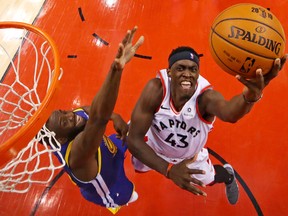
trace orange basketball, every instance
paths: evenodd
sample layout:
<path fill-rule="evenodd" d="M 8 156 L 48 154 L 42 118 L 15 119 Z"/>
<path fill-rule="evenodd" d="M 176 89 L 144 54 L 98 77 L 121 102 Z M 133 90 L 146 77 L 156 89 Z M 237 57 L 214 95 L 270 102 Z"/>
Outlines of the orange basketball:
<path fill-rule="evenodd" d="M 273 14 L 268 10 L 258 5 L 246 3 L 241 3 L 228 8 L 219 14 L 214 21 L 211 28 L 209 40 L 210 51 L 217 64 L 226 72 L 233 75 L 239 74 L 244 77 L 249 78 L 255 76 L 255 69 L 262 68 L 264 74 L 270 71 L 271 68 L 275 59 L 284 55 L 285 43 L 285 34 L 281 24 L 274 14 Z"/>

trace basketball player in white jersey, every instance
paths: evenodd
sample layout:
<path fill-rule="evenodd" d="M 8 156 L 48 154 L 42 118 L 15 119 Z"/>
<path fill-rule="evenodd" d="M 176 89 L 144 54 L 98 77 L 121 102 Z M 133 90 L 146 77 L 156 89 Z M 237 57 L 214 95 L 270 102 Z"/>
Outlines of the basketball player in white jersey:
<path fill-rule="evenodd" d="M 170 179 L 181 188 L 191 192 L 196 195 L 201 195 L 206 196 L 206 193 L 196 186 L 202 186 L 211 185 L 222 182 L 226 184 L 226 193 L 229 203 L 233 204 L 237 203 L 239 190 L 236 181 L 233 168 L 229 164 L 212 166 L 207 149 L 204 148 L 208 138 L 208 134 L 212 128 L 216 117 L 226 122 L 235 123 L 246 114 L 250 111 L 254 104 L 260 100 L 262 96 L 262 92 L 265 87 L 276 76 L 286 60 L 287 56 L 275 60 L 273 68 L 267 75 L 263 76 L 261 68 L 257 70 L 255 79 L 247 80 L 237 75 L 236 77 L 244 86 L 243 92 L 235 96 L 230 101 L 225 100 L 221 93 L 214 90 L 208 81 L 199 74 L 199 55 L 191 47 L 179 47 L 172 51 L 168 59 L 169 65 L 168 69 L 160 70 L 156 78 L 150 80 L 144 89 L 134 109 L 132 114 L 128 140 L 128 148 L 133 155 L 132 160 L 135 170 L 140 172 L 144 172 L 153 169 Z"/>

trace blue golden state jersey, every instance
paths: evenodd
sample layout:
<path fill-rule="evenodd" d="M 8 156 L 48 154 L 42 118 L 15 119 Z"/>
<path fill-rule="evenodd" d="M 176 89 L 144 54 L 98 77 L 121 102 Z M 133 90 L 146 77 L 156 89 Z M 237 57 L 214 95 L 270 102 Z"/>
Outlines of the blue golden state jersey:
<path fill-rule="evenodd" d="M 68 163 L 68 159 L 73 141 L 72 141 L 61 146 L 61 153 L 65 159 L 66 163 L 64 168 L 70 177 L 73 182 L 80 187 L 81 193 L 85 199 L 99 205 L 103 206 L 107 208 L 116 208 L 123 205 L 127 204 L 131 197 L 134 189 L 134 185 L 126 176 L 124 169 L 124 164 L 125 152 L 127 149 L 127 144 L 122 145 L 122 140 L 116 138 L 116 135 L 112 135 L 108 137 L 104 135 L 100 146 L 97 153 L 98 155 L 98 173 L 96 177 L 92 180 L 87 182 L 82 181 L 76 178 L 73 174 L 70 168 Z M 83 109 L 74 110 L 75 114 L 80 116 L 87 120 L 88 120 L 89 116 Z"/>

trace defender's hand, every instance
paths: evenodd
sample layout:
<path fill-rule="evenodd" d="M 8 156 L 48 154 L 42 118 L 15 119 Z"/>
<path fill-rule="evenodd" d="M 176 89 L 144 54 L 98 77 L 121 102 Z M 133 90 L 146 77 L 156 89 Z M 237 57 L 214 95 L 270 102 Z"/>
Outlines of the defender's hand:
<path fill-rule="evenodd" d="M 120 115 L 116 114 L 114 114 L 112 119 L 114 128 L 116 132 L 117 132 L 116 137 L 124 141 L 125 141 L 127 133 L 129 128 L 127 124 L 122 118 Z"/>
<path fill-rule="evenodd" d="M 144 40 L 144 36 L 141 36 L 135 44 L 134 46 L 132 43 L 133 39 L 138 27 L 136 25 L 132 30 L 128 30 L 126 35 L 123 40 L 122 43 L 119 44 L 118 52 L 115 59 L 115 66 L 119 69 L 123 69 L 125 65 L 126 64 L 130 61 L 135 54 L 138 48 L 143 44 Z"/>

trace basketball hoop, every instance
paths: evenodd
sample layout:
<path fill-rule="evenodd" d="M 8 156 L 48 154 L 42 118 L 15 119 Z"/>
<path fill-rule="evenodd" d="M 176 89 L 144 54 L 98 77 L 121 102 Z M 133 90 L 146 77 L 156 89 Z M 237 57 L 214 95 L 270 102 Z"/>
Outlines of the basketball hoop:
<path fill-rule="evenodd" d="M 0 22 L 0 118 L 0 168 L 6 164 L 6 166 L 0 170 L 0 191 L 23 192 L 28 191 L 31 183 L 44 183 L 50 181 L 55 169 L 63 167 L 64 163 L 63 157 L 60 161 L 60 166 L 54 165 L 51 159 L 50 153 L 60 152 L 61 147 L 53 135 L 43 126 L 51 113 L 53 106 L 53 99 L 55 99 L 62 73 L 60 66 L 60 60 L 58 51 L 55 43 L 49 35 L 40 29 L 32 25 L 19 22 Z M 45 180 L 35 180 L 36 173 L 44 170 L 49 170 L 53 173 Z M 51 146 L 45 142 L 46 138 L 55 140 L 56 146 Z M 47 153 L 49 159 L 40 161 L 40 158 Z M 24 183 L 28 185 L 17 188 L 16 185 Z"/>

